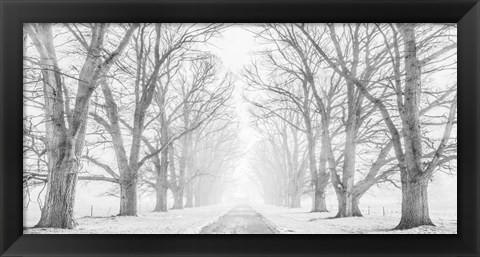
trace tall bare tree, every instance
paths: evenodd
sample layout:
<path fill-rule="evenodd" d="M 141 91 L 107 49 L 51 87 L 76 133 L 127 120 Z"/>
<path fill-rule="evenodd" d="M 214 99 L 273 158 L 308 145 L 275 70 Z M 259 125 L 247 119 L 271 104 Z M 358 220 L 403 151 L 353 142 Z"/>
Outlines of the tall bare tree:
<path fill-rule="evenodd" d="M 45 23 L 43 24 L 27 24 L 25 28 L 35 47 L 40 57 L 39 64 L 42 70 L 44 85 L 44 93 L 46 124 L 46 137 L 48 165 L 48 179 L 46 199 L 41 218 L 37 226 L 46 227 L 73 228 L 75 224 L 73 213 L 75 190 L 77 179 L 78 166 L 84 145 L 86 125 L 90 98 L 99 81 L 119 58 L 126 47 L 138 24 L 131 25 L 125 32 L 123 37 L 116 48 L 109 54 L 104 54 L 104 38 L 109 24 L 92 24 L 89 43 L 86 38 L 78 38 L 80 43 L 87 49 L 85 60 L 78 75 L 78 82 L 77 91 L 74 101 L 73 109 L 70 108 L 69 99 L 65 97 L 66 92 L 56 54 L 52 24 Z"/>
<path fill-rule="evenodd" d="M 397 229 L 404 229 L 424 225 L 432 225 L 429 215 L 427 193 L 428 182 L 442 160 L 446 162 L 453 158 L 443 155 L 451 134 L 452 128 L 455 122 L 456 106 L 456 93 L 451 102 L 445 123 L 443 136 L 440 140 L 432 157 L 422 151 L 422 137 L 420 117 L 422 90 L 422 75 L 429 63 L 435 62 L 445 57 L 448 53 L 456 48 L 456 43 L 449 33 L 450 25 L 446 25 L 442 28 L 425 30 L 423 35 L 416 34 L 416 30 L 429 25 L 405 24 L 387 25 L 392 31 L 391 41 L 386 39 L 381 51 L 389 54 L 393 70 L 394 82 L 392 87 L 396 100 L 396 106 L 394 110 L 389 110 L 385 101 L 377 97 L 374 91 L 368 89 L 364 81 L 353 75 L 351 70 L 344 62 L 328 55 L 304 24 L 299 24 L 298 27 L 309 40 L 318 52 L 335 72 L 351 82 L 366 98 L 377 107 L 387 127 L 390 135 L 401 175 L 402 191 L 402 217 Z M 442 36 L 448 38 L 447 43 L 442 46 L 433 42 Z M 392 117 L 392 112 L 398 112 L 401 121 L 396 124 Z M 333 44 L 338 45 L 334 38 L 338 35 L 331 31 Z M 404 73 L 400 73 L 400 68 L 403 63 L 405 68 Z M 403 40 L 403 52 L 400 48 L 400 40 Z M 417 41 L 418 36 L 422 37 L 422 41 Z M 424 58 L 418 57 L 421 52 Z M 428 49 L 422 51 L 422 47 Z"/>

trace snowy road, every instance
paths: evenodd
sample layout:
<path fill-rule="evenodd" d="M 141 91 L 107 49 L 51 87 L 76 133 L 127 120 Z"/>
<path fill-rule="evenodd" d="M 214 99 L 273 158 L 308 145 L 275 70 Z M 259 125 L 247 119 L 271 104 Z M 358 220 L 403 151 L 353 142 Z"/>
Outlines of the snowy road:
<path fill-rule="evenodd" d="M 200 232 L 200 234 L 273 234 L 278 233 L 261 214 L 256 211 L 248 205 L 237 205 L 231 210 L 227 213 L 221 217 L 215 222 L 209 225 L 204 227 Z"/>

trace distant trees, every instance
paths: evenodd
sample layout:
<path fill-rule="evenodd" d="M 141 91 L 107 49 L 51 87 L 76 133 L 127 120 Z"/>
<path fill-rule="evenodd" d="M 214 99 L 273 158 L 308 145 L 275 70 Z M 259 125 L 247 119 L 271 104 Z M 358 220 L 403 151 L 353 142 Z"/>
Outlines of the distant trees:
<path fill-rule="evenodd" d="M 258 180 L 266 204 L 274 204 L 293 208 L 301 206 L 301 197 L 306 191 L 307 180 L 306 175 L 308 164 L 308 151 L 305 136 L 295 127 L 289 124 L 286 120 L 290 120 L 294 124 L 301 123 L 302 118 L 293 111 L 287 113 L 283 112 L 279 115 L 286 115 L 280 118 L 270 113 L 267 110 L 263 109 L 253 114 L 256 118 L 255 127 L 263 139 L 254 148 L 252 155 L 251 169 L 254 173 Z"/>
<path fill-rule="evenodd" d="M 195 206 L 196 207 L 219 203 L 223 192 L 227 190 L 231 186 L 232 172 L 238 164 L 239 156 L 241 156 L 241 142 L 238 137 L 238 125 L 231 113 L 226 113 L 230 108 L 224 110 L 218 118 L 210 121 L 206 125 L 204 129 L 197 130 L 191 135 L 195 142 L 190 152 L 187 163 L 188 170 L 186 183 L 187 185 L 187 190 L 186 194 L 187 198 L 186 206 L 189 207 Z"/>
<path fill-rule="evenodd" d="M 160 116 L 159 116 L 160 140 L 159 144 L 163 147 L 169 147 L 170 151 L 162 151 L 159 166 L 155 165 L 158 176 L 164 178 L 156 181 L 157 200 L 156 211 L 166 211 L 166 189 L 170 188 L 174 196 L 174 209 L 183 209 L 183 202 L 185 182 L 186 178 L 185 173 L 186 159 L 188 155 L 189 144 L 193 143 L 190 134 L 201 127 L 209 121 L 218 117 L 225 107 L 225 103 L 229 100 L 232 89 L 232 84 L 227 77 L 220 78 L 219 70 L 214 58 L 210 56 L 196 56 L 194 59 L 185 64 L 183 69 L 177 71 L 175 80 L 171 80 L 160 87 L 157 95 L 156 102 L 159 107 Z M 179 165 L 178 173 L 174 163 L 175 148 L 181 150 L 183 156 L 178 159 Z M 182 140 L 182 146 L 174 148 L 174 142 L 178 139 Z M 169 159 L 171 161 L 169 179 L 167 179 Z"/>
<path fill-rule="evenodd" d="M 179 72 L 178 77 L 177 86 L 173 88 L 180 96 L 175 107 L 169 118 L 169 123 L 172 124 L 171 133 L 175 133 L 176 137 L 181 141 L 176 148 L 182 153 L 178 158 L 178 174 L 172 163 L 170 187 L 174 196 L 174 200 L 173 209 L 182 209 L 184 206 L 184 201 L 186 180 L 189 179 L 186 172 L 188 161 L 193 150 L 191 145 L 193 144 L 192 135 L 196 130 L 203 129 L 211 129 L 210 124 L 223 117 L 227 107 L 226 104 L 230 99 L 233 89 L 233 84 L 228 74 L 220 78 L 220 69 L 218 61 L 212 56 L 207 55 L 203 56 L 198 56 L 193 60 L 189 64 L 184 70 Z M 172 146 L 170 157 L 173 163 L 174 151 Z"/>
<path fill-rule="evenodd" d="M 272 103 L 286 101 L 292 104 L 285 109 L 292 108 L 302 117 L 302 125 L 292 123 L 287 119 L 285 120 L 306 134 L 310 176 L 314 194 L 312 211 L 317 212 L 327 211 L 325 200 L 325 191 L 329 181 L 329 174 L 326 166 L 331 166 L 332 162 L 328 163 L 330 135 L 329 127 L 330 107 L 324 102 L 333 100 L 333 96 L 339 92 L 334 86 L 331 91 L 324 93 L 331 94 L 330 98 L 320 98 L 316 83 L 315 72 L 319 69 L 318 60 L 314 58 L 307 59 L 306 56 L 311 56 L 312 52 L 304 52 L 300 49 L 301 39 L 294 37 L 291 24 L 274 25 L 264 25 L 257 35 L 273 45 L 272 50 L 264 51 L 265 61 L 263 65 L 255 64 L 251 70 L 247 70 L 245 77 L 250 85 L 255 88 L 272 92 L 277 95 L 272 99 Z M 283 112 L 282 106 L 278 108 L 271 104 L 269 108 L 260 104 L 256 105 L 274 112 Z M 263 73 L 275 74 L 265 80 Z M 321 147 L 316 149 L 319 136 L 321 140 Z M 316 151 L 319 151 L 319 158 L 317 159 Z M 276 100 L 279 96 L 283 100 Z M 306 50 L 311 51 L 311 48 Z"/>

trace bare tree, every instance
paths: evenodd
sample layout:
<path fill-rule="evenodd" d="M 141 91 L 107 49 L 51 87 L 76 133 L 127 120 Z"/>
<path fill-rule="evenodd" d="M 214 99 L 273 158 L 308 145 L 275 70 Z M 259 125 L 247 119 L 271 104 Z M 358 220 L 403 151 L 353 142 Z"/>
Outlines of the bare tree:
<path fill-rule="evenodd" d="M 169 77 L 166 83 L 160 85 L 157 95 L 156 101 L 157 105 L 160 109 L 159 123 L 160 129 L 160 145 L 163 147 L 171 147 L 176 140 L 182 138 L 182 152 L 186 149 L 188 142 L 189 134 L 203 125 L 207 121 L 216 117 L 220 109 L 224 107 L 226 101 L 230 98 L 232 91 L 232 84 L 229 80 L 228 76 L 221 78 L 213 57 L 208 56 L 198 56 L 189 61 L 185 61 L 179 71 L 176 72 L 175 77 Z M 168 162 L 173 159 L 169 156 L 169 152 L 162 152 L 159 165 L 155 165 L 158 174 L 156 183 L 157 201 L 155 211 L 166 211 L 167 205 L 167 189 L 170 188 L 174 196 L 174 208 L 180 209 L 183 208 L 183 199 L 185 183 L 185 161 L 186 155 L 179 160 L 180 167 L 177 175 L 175 165 L 170 165 L 170 182 L 168 179 Z M 154 163 L 158 160 L 154 158 Z M 181 154 L 187 155 L 187 152 Z M 166 99 L 170 99 L 169 103 Z"/>
<path fill-rule="evenodd" d="M 187 177 L 187 183 L 192 191 L 192 199 L 187 199 L 187 208 L 188 206 L 188 201 L 192 201 L 192 205 L 198 207 L 218 203 L 221 199 L 222 194 L 230 185 L 232 173 L 238 163 L 238 158 L 242 155 L 241 150 L 241 143 L 238 138 L 238 124 L 233 119 L 232 115 L 228 113 L 228 109 L 224 109 L 223 114 L 212 120 L 206 125 L 205 129 L 197 130 L 192 136 L 195 140 L 188 163 L 190 173 Z"/>
<path fill-rule="evenodd" d="M 308 166 L 308 151 L 305 137 L 298 128 L 292 126 L 284 120 L 289 120 L 296 124 L 301 123 L 304 118 L 294 111 L 285 111 L 279 114 L 285 117 L 279 118 L 266 109 L 259 109 L 251 113 L 256 117 L 255 126 L 257 130 L 262 136 L 263 140 L 257 143 L 252 157 L 252 170 L 255 176 L 255 179 L 260 180 L 260 184 L 266 203 L 287 206 L 293 208 L 301 206 L 301 197 L 306 191 L 306 174 Z"/>
<path fill-rule="evenodd" d="M 385 101 L 377 97 L 373 91 L 368 89 L 364 81 L 353 75 L 349 67 L 339 59 L 330 57 L 312 36 L 304 24 L 298 25 L 298 27 L 310 41 L 317 51 L 325 60 L 334 71 L 355 85 L 366 98 L 378 108 L 389 131 L 401 175 L 402 191 L 402 217 L 397 229 L 404 229 L 424 225 L 432 225 L 429 215 L 428 208 L 427 192 L 428 182 L 434 172 L 442 160 L 449 161 L 452 157 L 446 157 L 442 154 L 447 145 L 455 121 L 456 107 L 456 94 L 451 103 L 446 120 L 443 135 L 432 157 L 428 157 L 422 150 L 422 138 L 420 116 L 422 85 L 422 74 L 426 69 L 426 65 L 445 56 L 457 46 L 452 36 L 449 42 L 442 47 L 432 43 L 453 26 L 447 25 L 437 30 L 432 29 L 423 35 L 423 43 L 417 40 L 418 35 L 415 30 L 423 26 L 416 24 L 407 24 L 387 25 L 392 32 L 391 40 L 385 40 L 385 45 L 380 51 L 389 53 L 394 75 L 394 84 L 390 87 L 394 92 L 396 100 L 395 110 L 388 109 Z M 433 51 L 423 51 L 423 59 L 418 58 L 424 46 L 437 46 Z M 396 124 L 392 118 L 392 114 L 394 111 L 399 113 L 400 122 Z M 400 73 L 401 61 L 403 57 L 404 73 Z M 403 53 L 400 49 L 400 40 L 403 40 Z M 334 39 L 332 44 L 339 45 Z M 333 38 L 337 37 L 331 30 Z M 447 32 L 445 37 L 450 36 Z"/>
<path fill-rule="evenodd" d="M 84 37 L 80 41 L 87 50 L 85 61 L 78 75 L 78 86 L 72 111 L 68 99 L 64 97 L 65 91 L 60 68 L 57 60 L 52 29 L 52 24 L 26 24 L 25 28 L 35 47 L 40 57 L 39 64 L 42 70 L 44 85 L 44 93 L 46 124 L 46 137 L 48 165 L 48 179 L 46 200 L 42 212 L 42 216 L 37 226 L 42 227 L 72 228 L 76 226 L 73 215 L 74 200 L 78 165 L 83 149 L 89 103 L 90 98 L 99 81 L 108 71 L 125 49 L 133 33 L 138 26 L 137 24 L 129 26 L 119 44 L 110 54 L 104 55 L 104 38 L 107 30 L 108 24 L 91 24 L 91 36 L 89 44 Z"/>
<path fill-rule="evenodd" d="M 207 126 L 209 121 L 220 118 L 225 110 L 225 104 L 231 97 L 233 90 L 233 84 L 228 74 L 221 78 L 220 77 L 219 65 L 213 56 L 205 55 L 198 58 L 189 63 L 189 67 L 183 72 L 179 73 L 178 87 L 174 88 L 179 96 L 179 100 L 176 109 L 180 113 L 172 112 L 169 124 L 173 124 L 172 133 L 182 136 L 180 146 L 181 154 L 178 159 L 179 165 L 178 174 L 172 171 L 169 186 L 174 195 L 174 209 L 182 209 L 184 204 L 183 202 L 186 180 L 187 159 L 190 154 L 191 134 L 202 126 Z"/>

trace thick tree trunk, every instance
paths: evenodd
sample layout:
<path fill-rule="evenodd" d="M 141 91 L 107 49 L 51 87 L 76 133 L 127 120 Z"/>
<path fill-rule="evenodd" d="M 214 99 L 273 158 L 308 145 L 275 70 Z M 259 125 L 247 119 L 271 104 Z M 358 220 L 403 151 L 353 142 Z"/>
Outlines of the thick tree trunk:
<path fill-rule="evenodd" d="M 165 150 L 161 152 L 160 165 L 157 170 L 156 187 L 156 206 L 154 210 L 156 212 L 167 212 L 167 202 L 168 182 L 168 178 L 169 154 L 169 149 L 165 149 Z M 167 145 L 171 142 L 168 142 L 169 133 L 168 132 L 168 125 L 164 107 L 164 97 L 165 96 L 161 95 L 159 103 L 162 107 L 161 108 L 162 115 L 160 117 L 160 124 L 162 124 L 161 131 L 161 143 L 162 147 L 170 147 Z"/>
<path fill-rule="evenodd" d="M 431 220 L 429 216 L 429 212 L 427 194 L 428 182 L 424 181 L 423 183 L 419 182 L 405 181 L 407 182 L 402 183 L 402 214 L 400 222 L 395 229 L 406 229 L 413 228 L 418 226 L 427 225 L 434 225 Z"/>
<path fill-rule="evenodd" d="M 165 184 L 165 187 L 164 184 L 164 179 L 162 178 L 157 178 L 156 189 L 156 203 L 155 207 L 154 212 L 166 212 L 167 210 L 167 200 L 168 190 Z"/>
<path fill-rule="evenodd" d="M 322 173 L 318 178 L 318 179 L 315 184 L 314 193 L 314 198 L 312 208 L 312 212 L 328 212 L 328 210 L 326 204 L 326 188 L 328 184 L 328 176 L 326 173 Z"/>
<path fill-rule="evenodd" d="M 340 181 L 340 176 L 332 173 L 332 179 L 335 189 L 338 202 L 338 211 L 335 217 L 337 218 L 354 216 L 354 184 L 355 170 L 356 144 L 355 142 L 357 134 L 357 117 L 356 103 L 354 95 L 354 85 L 350 82 L 348 82 L 348 118 L 346 128 L 346 135 L 344 147 L 344 157 L 342 175 Z"/>
<path fill-rule="evenodd" d="M 359 205 L 359 197 L 357 197 L 353 194 L 349 197 L 346 196 L 347 193 L 343 191 L 344 192 L 337 193 L 338 207 L 338 211 L 335 217 L 336 218 L 351 217 L 355 217 L 353 216 L 359 217 L 363 216 L 360 210 Z"/>
<path fill-rule="evenodd" d="M 48 163 L 48 177 L 46 197 L 38 227 L 74 228 L 76 224 L 73 215 L 74 201 L 78 167 L 78 154 L 82 150 L 83 142 L 76 139 L 83 139 L 82 133 L 81 124 L 77 124 L 76 128 L 79 133 L 76 137 L 69 136 L 65 116 L 63 85 L 58 64 L 53 40 L 52 25 L 47 23 L 42 24 L 29 24 L 25 27 L 40 56 L 40 66 L 42 73 L 45 110 L 45 134 Z"/>
<path fill-rule="evenodd" d="M 136 179 L 134 178 L 127 178 L 125 179 L 121 179 L 120 188 L 120 210 L 119 215 L 122 216 L 136 216 L 137 214 L 137 196 Z M 128 174 L 124 175 L 128 176 Z"/>
<path fill-rule="evenodd" d="M 75 192 L 78 174 L 78 164 L 80 161 L 84 144 L 89 103 L 89 99 L 92 91 L 85 83 L 79 83 L 79 91 L 77 95 L 75 107 L 75 116 L 72 117 L 69 129 L 67 130 L 65 122 L 65 113 L 62 105 L 64 100 L 60 100 L 62 92 L 60 82 L 54 95 L 58 97 L 55 101 L 50 119 L 47 123 L 47 130 L 49 165 L 49 172 L 48 188 L 45 203 L 40 220 L 36 227 L 74 228 L 76 224 L 74 220 L 74 214 Z M 89 77 L 89 75 L 81 74 L 81 78 Z M 60 81 L 58 77 L 56 81 Z"/>
<path fill-rule="evenodd" d="M 50 170 L 48 177 L 48 186 L 45 205 L 42 210 L 41 218 L 36 227 L 43 227 L 66 228 L 71 229 L 75 227 L 76 223 L 74 219 L 74 209 L 75 191 L 77 179 L 77 162 L 75 156 L 65 156 L 64 160 L 56 170 Z"/>
<path fill-rule="evenodd" d="M 157 170 L 157 176 L 155 185 L 156 187 L 156 204 L 154 212 L 166 212 L 167 210 L 168 185 L 167 177 L 168 167 L 168 158 L 169 152 L 170 151 L 166 150 L 161 152 L 160 165 Z"/>
<path fill-rule="evenodd" d="M 41 24 L 29 24 L 25 27 L 40 55 L 40 62 L 44 83 L 44 98 L 45 102 L 47 151 L 49 166 L 46 198 L 41 218 L 37 226 L 44 227 L 73 228 L 75 224 L 73 215 L 75 191 L 78 174 L 78 166 L 83 150 L 90 99 L 99 79 L 105 74 L 122 53 L 134 31 L 138 25 L 133 25 L 126 34 L 115 51 L 102 62 L 101 58 L 103 49 L 103 39 L 108 25 L 102 23 L 92 26 L 92 37 L 85 60 L 78 77 L 78 86 L 73 111 L 64 99 L 65 89 L 58 64 L 53 40 L 52 25 L 48 23 Z"/>
<path fill-rule="evenodd" d="M 358 217 L 363 217 L 363 213 L 362 215 L 361 211 L 359 207 L 359 204 L 360 196 L 354 196 L 352 202 L 353 208 L 352 206 L 353 212 L 353 216 Z"/>
<path fill-rule="evenodd" d="M 173 145 L 171 144 L 168 149 L 169 153 L 168 159 L 169 157 L 170 174 L 171 180 L 169 184 L 170 185 L 170 189 L 173 195 L 173 200 L 174 200 L 173 204 L 172 209 L 183 209 L 183 184 L 182 180 L 185 178 L 182 175 L 183 172 L 181 171 L 182 167 L 180 169 L 178 176 L 177 175 L 175 165 L 175 153 Z M 180 161 L 180 166 L 182 166 L 182 161 Z"/>
<path fill-rule="evenodd" d="M 312 209 L 311 212 L 328 212 L 328 210 L 326 206 L 326 202 L 325 197 L 326 199 L 325 190 L 325 189 L 316 188 L 314 192 Z"/>
<path fill-rule="evenodd" d="M 356 131 L 356 123 L 354 114 L 350 114 L 353 115 L 349 119 L 347 127 L 345 147 L 345 153 L 342 177 L 343 193 L 339 195 L 344 198 L 341 202 L 345 205 L 338 209 L 341 217 L 349 217 L 353 216 L 353 193 L 355 169 L 355 153 L 356 147 L 355 143 Z M 341 209 L 343 213 L 340 213 Z"/>
<path fill-rule="evenodd" d="M 311 133 L 307 133 L 309 157 L 309 165 L 311 173 L 313 188 L 314 192 L 312 202 L 312 212 L 327 212 L 326 204 L 325 199 L 325 192 L 326 182 L 324 176 L 320 176 L 317 171 L 316 163 L 315 150 L 315 144 L 313 136 Z M 322 158 L 322 154 L 326 154 L 325 152 L 321 152 L 320 163 L 321 167 L 326 165 L 326 158 Z"/>
<path fill-rule="evenodd" d="M 345 193 L 345 192 L 340 191 L 336 193 L 337 197 L 338 207 L 338 211 L 336 215 L 335 214 L 335 218 L 346 217 L 346 198 L 344 197 Z"/>
<path fill-rule="evenodd" d="M 312 212 L 328 212 L 326 205 L 326 198 L 325 194 L 329 179 L 329 175 L 327 172 L 327 163 L 329 151 L 329 144 L 327 144 L 327 135 L 328 131 L 325 127 L 322 131 L 321 142 L 321 148 L 320 152 L 318 173 L 316 175 L 314 186 L 314 199 L 312 208 Z"/>
<path fill-rule="evenodd" d="M 405 150 L 404 160 L 398 160 L 403 163 L 405 168 L 401 169 L 402 191 L 402 210 L 401 219 L 396 229 L 406 229 L 424 225 L 433 225 L 429 215 L 427 194 L 428 178 L 420 178 L 423 172 L 422 153 L 422 134 L 420 124 L 419 114 L 421 90 L 421 69 L 419 60 L 417 58 L 417 50 L 415 34 L 415 25 L 408 23 L 400 26 L 400 31 L 403 37 L 404 42 L 405 76 L 405 96 L 404 113 L 402 117 L 404 138 Z"/>

